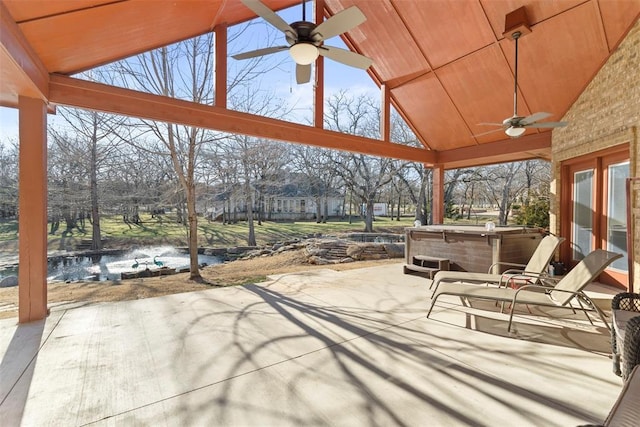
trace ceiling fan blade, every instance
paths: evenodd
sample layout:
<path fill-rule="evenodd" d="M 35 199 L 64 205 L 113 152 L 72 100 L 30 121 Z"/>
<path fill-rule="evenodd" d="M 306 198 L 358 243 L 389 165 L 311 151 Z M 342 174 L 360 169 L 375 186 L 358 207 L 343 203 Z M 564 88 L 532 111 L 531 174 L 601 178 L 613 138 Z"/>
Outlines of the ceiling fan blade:
<path fill-rule="evenodd" d="M 353 6 L 339 12 L 320 24 L 312 31 L 311 36 L 315 41 L 326 40 L 348 31 L 364 22 L 367 18 L 365 16 L 357 6 Z"/>
<path fill-rule="evenodd" d="M 318 49 L 320 55 L 352 67 L 363 69 L 367 69 L 373 62 L 370 58 L 348 50 L 330 46 L 320 46 Z"/>
<path fill-rule="evenodd" d="M 483 136 L 497 132 L 499 132 L 503 131 L 502 127 L 501 129 L 496 129 L 489 131 L 477 134 L 472 135 L 473 138 Z"/>
<path fill-rule="evenodd" d="M 551 128 L 564 127 L 568 125 L 568 122 L 542 122 L 544 123 L 539 123 L 525 124 L 524 127 L 531 128 Z"/>
<path fill-rule="evenodd" d="M 523 125 L 527 125 L 549 117 L 553 115 L 551 113 L 543 112 L 538 112 L 533 114 L 532 114 L 520 120 L 519 123 Z"/>
<path fill-rule="evenodd" d="M 290 26 L 290 25 L 274 12 L 258 0 L 240 0 L 244 5 L 250 9 L 257 15 L 261 17 L 272 25 L 278 29 L 283 32 L 289 32 L 293 34 L 297 34 Z"/>
<path fill-rule="evenodd" d="M 504 127 L 504 124 L 502 123 L 478 123 L 478 125 L 495 126 Z"/>
<path fill-rule="evenodd" d="M 311 75 L 311 65 L 304 65 L 296 64 L 296 78 L 297 84 L 302 84 L 307 83 L 310 81 Z"/>
<path fill-rule="evenodd" d="M 288 46 L 278 46 L 274 47 L 263 48 L 234 55 L 231 57 L 237 60 L 242 60 L 256 57 L 270 54 L 290 49 Z"/>

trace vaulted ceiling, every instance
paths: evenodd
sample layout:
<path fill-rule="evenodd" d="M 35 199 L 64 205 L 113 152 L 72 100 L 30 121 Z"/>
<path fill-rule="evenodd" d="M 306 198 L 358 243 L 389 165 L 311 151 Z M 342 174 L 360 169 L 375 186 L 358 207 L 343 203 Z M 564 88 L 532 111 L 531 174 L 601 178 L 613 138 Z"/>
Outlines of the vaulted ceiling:
<path fill-rule="evenodd" d="M 518 114 L 523 116 L 542 111 L 554 114 L 548 120 L 557 121 L 561 119 L 635 23 L 640 18 L 640 0 L 323 0 L 327 17 L 356 4 L 368 19 L 343 37 L 349 48 L 373 59 L 369 74 L 375 83 L 386 88 L 391 102 L 413 129 L 429 155 L 424 158 L 425 163 L 438 163 L 450 167 L 487 163 L 538 157 L 550 158 L 550 129 L 528 129 L 523 137 L 511 141 L 500 131 L 474 137 L 491 129 L 480 122 L 499 122 L 513 115 L 514 42 L 504 35 L 506 15 L 524 5 L 532 31 L 519 41 L 519 69 Z M 2 43 L 0 53 L 0 105 L 17 106 L 17 94 L 34 96 L 47 91 L 48 82 L 34 83 L 28 68 L 44 67 L 44 74 L 69 75 L 155 48 L 254 18 L 254 14 L 238 0 L 2 0 Z M 277 10 L 299 4 L 298 0 L 262 0 L 268 7 Z M 27 45 L 17 47 L 8 42 L 10 30 L 21 33 L 10 37 Z M 27 54 L 15 55 L 15 49 L 21 49 Z"/>

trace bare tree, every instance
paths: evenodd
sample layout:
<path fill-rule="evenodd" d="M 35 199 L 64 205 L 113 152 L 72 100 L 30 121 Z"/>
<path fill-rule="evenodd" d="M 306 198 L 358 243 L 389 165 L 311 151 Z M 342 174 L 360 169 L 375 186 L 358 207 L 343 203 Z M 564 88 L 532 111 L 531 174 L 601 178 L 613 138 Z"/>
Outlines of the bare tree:
<path fill-rule="evenodd" d="M 351 153 L 340 153 L 334 161 L 334 168 L 345 184 L 360 200 L 365 209 L 365 232 L 373 232 L 373 213 L 374 203 L 383 187 L 393 179 L 393 160 L 386 158 L 380 158 Z M 326 127 L 340 132 L 362 136 L 375 137 L 379 136 L 380 110 L 373 100 L 363 95 L 355 97 L 350 95 L 345 91 L 340 91 L 329 98 L 325 115 L 325 121 Z"/>
<path fill-rule="evenodd" d="M 486 191 L 491 200 L 498 206 L 499 212 L 498 220 L 500 225 L 507 225 L 509 212 L 512 205 L 521 194 L 525 186 L 524 180 L 520 179 L 524 164 L 523 162 L 514 162 L 487 167 Z"/>
<path fill-rule="evenodd" d="M 534 194 L 539 194 L 539 190 L 544 189 L 543 192 L 548 191 L 550 184 L 550 163 L 543 160 L 528 160 L 524 162 L 523 170 L 525 181 L 525 187 L 524 202 L 526 205 Z"/>
<path fill-rule="evenodd" d="M 415 162 L 393 162 L 395 186 L 398 194 L 405 194 L 411 201 L 415 208 L 415 220 L 420 221 L 421 224 L 427 224 L 431 222 L 431 208 L 432 198 L 431 192 L 432 174 L 432 169 L 426 167 L 424 164 Z M 391 119 L 391 140 L 417 147 L 421 145 L 413 132 L 404 120 L 393 109 Z"/>
<path fill-rule="evenodd" d="M 205 104 L 213 102 L 213 40 L 212 33 L 174 44 L 139 55 L 134 59 L 118 62 L 114 67 L 120 74 L 123 84 L 148 92 Z M 187 215 L 187 234 L 190 256 L 190 280 L 201 280 L 198 259 L 198 250 L 196 196 L 196 170 L 198 166 L 198 158 L 203 144 L 213 142 L 217 136 L 201 128 L 142 120 L 135 125 L 137 131 L 123 138 L 131 143 L 145 134 L 151 134 L 164 148 L 169 155 L 177 179 L 184 193 Z M 135 144 L 138 149 L 149 149 L 145 145 Z"/>
<path fill-rule="evenodd" d="M 71 139 L 63 137 L 55 127 L 51 131 L 54 139 L 60 142 L 63 138 L 69 143 L 73 142 L 78 143 L 73 147 L 68 147 L 70 151 L 75 152 L 85 160 L 88 170 L 92 231 L 92 239 L 91 250 L 102 250 L 98 185 L 100 170 L 106 162 L 110 160 L 116 148 L 113 142 L 113 130 L 122 119 L 112 115 L 98 112 L 78 109 L 60 108 L 58 112 L 60 116 L 64 118 L 76 137 Z"/>
<path fill-rule="evenodd" d="M 18 147 L 16 143 L 6 142 L 0 142 L 0 219 L 11 218 L 16 217 L 18 204 Z"/>

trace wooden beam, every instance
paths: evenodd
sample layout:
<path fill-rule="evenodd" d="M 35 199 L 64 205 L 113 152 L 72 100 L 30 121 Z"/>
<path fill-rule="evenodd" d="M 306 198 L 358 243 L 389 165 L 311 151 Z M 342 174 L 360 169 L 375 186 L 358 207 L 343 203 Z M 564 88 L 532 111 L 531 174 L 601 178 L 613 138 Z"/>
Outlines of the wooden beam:
<path fill-rule="evenodd" d="M 0 68 L 0 93 L 2 97 L 1 101 L 2 105 L 16 107 L 18 103 L 18 95 L 24 95 L 34 98 L 47 99 L 49 74 L 46 68 L 27 40 L 4 4 L 0 0 L 0 60 L 3 64 Z"/>
<path fill-rule="evenodd" d="M 313 123 L 316 128 L 323 129 L 324 127 L 324 87 L 325 77 L 324 56 L 318 56 L 315 63 L 315 74 L 314 97 L 314 119 Z M 324 0 L 317 0 L 314 2 L 315 22 L 320 23 L 324 21 Z"/>
<path fill-rule="evenodd" d="M 390 115 L 390 88 L 385 84 L 380 85 L 381 93 L 381 112 L 380 125 L 381 139 L 388 142 L 390 139 L 390 128 L 391 124 Z"/>
<path fill-rule="evenodd" d="M 226 108 L 227 104 L 227 27 L 224 25 L 220 25 L 215 28 L 215 106 L 223 108 Z"/>
<path fill-rule="evenodd" d="M 522 160 L 536 158 L 542 158 L 550 160 L 551 138 L 551 132 L 546 132 L 533 134 L 514 139 L 509 139 L 438 152 L 437 156 L 436 163 L 443 164 L 447 169 L 500 163 L 501 162 Z"/>
<path fill-rule="evenodd" d="M 47 136 L 46 104 L 43 100 L 23 97 L 19 97 L 19 135 L 20 139 L 19 152 L 19 228 L 18 316 L 20 324 L 43 319 L 47 314 Z"/>
<path fill-rule="evenodd" d="M 445 170 L 444 165 L 438 164 L 433 166 L 432 195 L 432 224 L 443 224 L 444 218 L 445 203 L 444 198 L 444 192 Z"/>
<path fill-rule="evenodd" d="M 120 88 L 59 75 L 50 75 L 49 96 L 52 103 L 124 115 L 252 136 L 262 138 L 316 146 L 326 148 L 432 164 L 435 157 L 434 152 L 404 145 L 384 142 L 378 140 L 345 134 L 284 121 L 166 97 Z"/>

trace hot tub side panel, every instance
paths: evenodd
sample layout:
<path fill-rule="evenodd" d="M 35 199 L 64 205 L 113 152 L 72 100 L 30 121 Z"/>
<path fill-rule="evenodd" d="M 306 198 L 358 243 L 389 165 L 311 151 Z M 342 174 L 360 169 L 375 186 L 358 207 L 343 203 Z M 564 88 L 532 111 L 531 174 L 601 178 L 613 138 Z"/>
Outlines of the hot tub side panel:
<path fill-rule="evenodd" d="M 414 255 L 423 255 L 441 258 L 446 258 L 450 260 L 450 269 L 458 271 L 487 272 L 490 266 L 497 261 L 526 264 L 542 237 L 539 233 L 505 234 L 496 233 L 492 234 L 480 234 L 424 231 L 416 229 L 406 231 L 406 264 L 412 264 Z M 509 267 L 503 267 L 498 272 L 502 272 Z"/>

